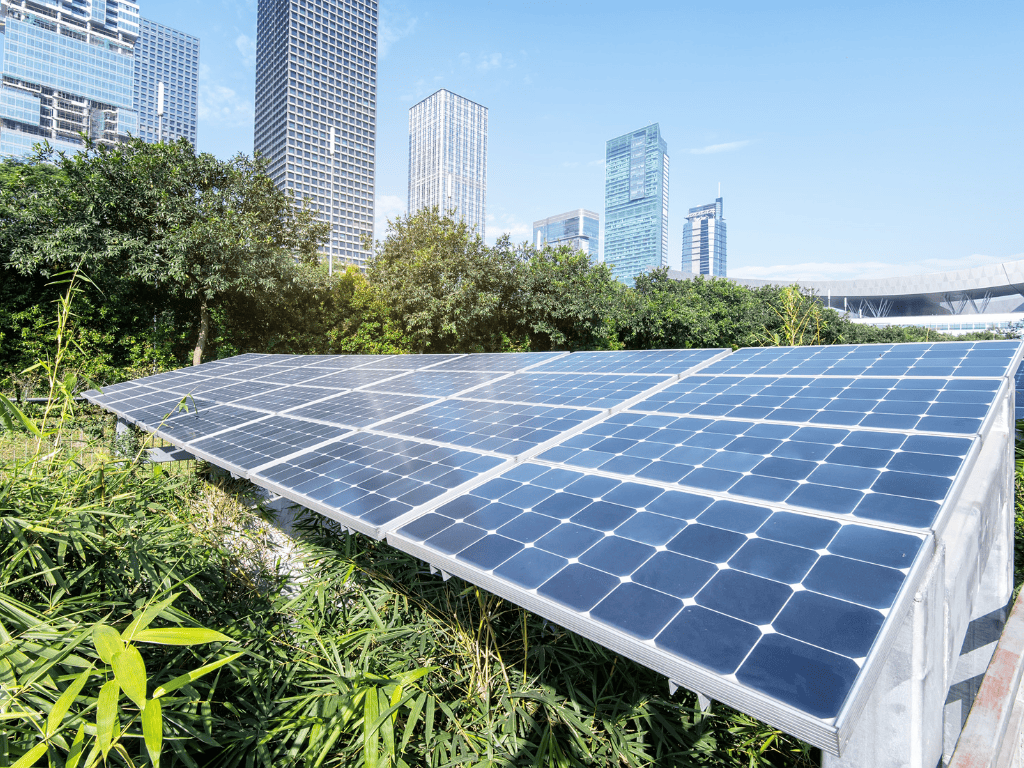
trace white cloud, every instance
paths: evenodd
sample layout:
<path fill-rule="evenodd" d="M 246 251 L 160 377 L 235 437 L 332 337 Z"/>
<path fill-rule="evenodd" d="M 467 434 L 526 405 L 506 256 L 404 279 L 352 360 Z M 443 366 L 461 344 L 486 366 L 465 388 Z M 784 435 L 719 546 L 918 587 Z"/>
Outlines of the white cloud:
<path fill-rule="evenodd" d="M 240 96 L 232 89 L 210 79 L 210 71 L 207 65 L 200 65 L 200 80 L 198 114 L 201 122 L 216 122 L 219 126 L 244 127 L 251 129 L 254 119 L 254 107 L 252 102 Z"/>
<path fill-rule="evenodd" d="M 1024 254 L 1002 257 L 995 257 L 975 254 L 963 259 L 926 259 L 898 264 L 880 261 L 860 261 L 851 263 L 829 262 L 812 262 L 766 266 L 746 266 L 729 270 L 729 276 L 733 278 L 780 281 L 800 281 L 878 279 L 912 275 L 920 275 L 960 270 L 992 264 L 997 264 L 1024 258 Z"/>
<path fill-rule="evenodd" d="M 500 215 L 488 214 L 486 226 L 487 235 L 485 240 L 492 246 L 501 235 L 508 233 L 513 244 L 518 244 L 532 239 L 533 228 L 531 224 L 517 220 L 512 214 L 502 213 Z"/>
<path fill-rule="evenodd" d="M 690 154 L 711 154 L 735 150 L 747 146 L 752 142 L 749 140 L 737 141 L 710 145 L 700 148 L 689 149 Z"/>
<path fill-rule="evenodd" d="M 497 52 L 481 54 L 475 59 L 467 52 L 461 52 L 458 57 L 459 61 L 462 66 L 474 66 L 477 71 L 483 73 L 496 69 L 511 69 L 515 67 L 515 62 L 509 59 L 505 59 L 501 53 Z"/>
<path fill-rule="evenodd" d="M 244 34 L 240 34 L 235 41 L 236 46 L 242 56 L 243 65 L 247 68 L 251 68 L 255 67 L 256 59 L 256 45 L 255 41 Z"/>
<path fill-rule="evenodd" d="M 410 16 L 404 8 L 399 12 L 389 11 L 381 9 L 378 39 L 378 57 L 384 58 L 392 46 L 404 38 L 414 34 L 419 18 Z"/>
<path fill-rule="evenodd" d="M 406 214 L 406 205 L 403 199 L 397 195 L 376 195 L 375 202 L 375 214 L 374 237 L 378 240 L 382 240 L 386 234 L 387 228 L 387 220 Z"/>

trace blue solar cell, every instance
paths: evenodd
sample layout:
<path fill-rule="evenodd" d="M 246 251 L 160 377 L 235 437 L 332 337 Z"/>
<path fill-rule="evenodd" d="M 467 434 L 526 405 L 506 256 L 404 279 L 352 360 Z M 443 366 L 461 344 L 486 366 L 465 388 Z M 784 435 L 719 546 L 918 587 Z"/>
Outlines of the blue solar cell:
<path fill-rule="evenodd" d="M 774 628 L 779 632 L 851 658 L 858 658 L 866 656 L 884 621 L 883 615 L 878 611 L 809 591 L 804 591 L 795 594 L 773 623 Z"/>
<path fill-rule="evenodd" d="M 677 655 L 724 675 L 733 673 L 762 635 L 757 627 L 699 606 L 690 606 L 683 609 L 655 639 L 656 645 Z"/>
<path fill-rule="evenodd" d="M 847 514 L 853 511 L 865 495 L 862 492 L 845 488 L 808 482 L 799 486 L 787 499 L 788 504 L 836 514 Z"/>
<path fill-rule="evenodd" d="M 453 555 L 485 536 L 486 531 L 464 523 L 457 523 L 443 530 L 426 541 L 427 545 L 445 554 Z"/>
<path fill-rule="evenodd" d="M 813 551 L 790 545 L 765 539 L 751 539 L 745 543 L 728 562 L 730 567 L 780 582 L 791 584 L 800 583 L 819 556 Z"/>
<path fill-rule="evenodd" d="M 564 568 L 537 588 L 538 593 L 579 612 L 587 612 L 592 608 L 620 584 L 619 578 L 579 563 L 573 563 Z"/>
<path fill-rule="evenodd" d="M 645 506 L 648 511 L 667 516 L 685 520 L 693 520 L 713 503 L 713 498 L 675 491 L 668 491 L 651 502 L 647 502 Z"/>
<path fill-rule="evenodd" d="M 592 529 L 572 523 L 563 523 L 536 541 L 536 546 L 542 549 L 567 558 L 577 557 L 588 549 L 599 540 L 603 538 L 603 534 Z"/>
<path fill-rule="evenodd" d="M 733 493 L 739 495 L 757 499 L 764 501 L 775 502 L 783 501 L 798 487 L 798 483 L 794 481 L 756 475 L 748 475 L 739 480 L 733 487 Z"/>
<path fill-rule="evenodd" d="M 635 509 L 603 501 L 597 501 L 571 517 L 571 522 L 602 531 L 611 531 L 635 514 Z"/>
<path fill-rule="evenodd" d="M 874 484 L 871 489 L 880 494 L 890 494 L 925 500 L 942 501 L 952 481 L 947 478 L 937 477 L 891 471 L 883 474 Z"/>
<path fill-rule="evenodd" d="M 523 549 L 523 543 L 498 535 L 491 534 L 486 536 L 467 547 L 456 555 L 457 559 L 486 571 L 492 570 Z"/>
<path fill-rule="evenodd" d="M 464 522 L 481 528 L 490 531 L 496 530 L 521 514 L 522 510 L 518 508 L 501 503 L 492 503 L 465 518 Z"/>
<path fill-rule="evenodd" d="M 455 523 L 455 519 L 434 513 L 429 513 L 403 526 L 400 530 L 402 534 L 415 541 L 423 541 Z"/>
<path fill-rule="evenodd" d="M 837 522 L 820 518 L 780 511 L 773 514 L 756 532 L 759 537 L 790 544 L 809 549 L 824 549 L 842 526 Z"/>
<path fill-rule="evenodd" d="M 620 585 L 589 612 L 591 616 L 642 640 L 648 640 L 654 638 L 682 608 L 682 601 L 635 583 L 625 583 Z"/>
<path fill-rule="evenodd" d="M 669 551 L 659 551 L 630 576 L 632 581 L 681 599 L 690 598 L 704 586 L 718 570 L 715 566 L 707 562 Z"/>
<path fill-rule="evenodd" d="M 669 517 L 648 512 L 638 512 L 617 528 L 616 534 L 654 546 L 659 546 L 663 545 L 679 533 L 684 528 L 685 523 L 675 518 Z"/>
<path fill-rule="evenodd" d="M 822 593 L 871 607 L 885 609 L 891 606 L 904 580 L 904 576 L 900 571 L 875 564 L 833 555 L 821 556 L 804 579 L 804 586 Z"/>
<path fill-rule="evenodd" d="M 726 491 L 731 487 L 743 476 L 739 473 L 707 468 L 698 468 L 686 475 L 681 482 L 686 485 L 710 491 Z"/>
<path fill-rule="evenodd" d="M 695 557 L 715 563 L 724 563 L 747 541 L 747 537 L 736 532 L 699 524 L 692 524 L 687 527 L 666 545 L 668 550 Z"/>
<path fill-rule="evenodd" d="M 655 548 L 632 540 L 613 535 L 604 537 L 579 557 L 579 561 L 602 571 L 618 576 L 628 576 L 655 553 Z"/>
<path fill-rule="evenodd" d="M 698 517 L 699 521 L 706 524 L 742 533 L 750 533 L 758 529 L 771 513 L 768 509 L 738 502 L 721 500 L 716 502 Z"/>
<path fill-rule="evenodd" d="M 857 664 L 852 660 L 779 634 L 770 634 L 762 637 L 736 672 L 737 679 L 744 684 L 819 718 L 831 718 L 837 715 L 859 671 Z"/>
<path fill-rule="evenodd" d="M 908 534 L 857 525 L 847 525 L 842 527 L 838 534 L 826 547 L 834 554 L 899 569 L 909 568 L 921 547 L 922 543 L 920 538 Z"/>
<path fill-rule="evenodd" d="M 790 587 L 780 583 L 734 570 L 723 570 L 713 577 L 695 597 L 697 603 L 711 609 L 754 624 L 770 624 L 776 615 L 793 593 Z"/>

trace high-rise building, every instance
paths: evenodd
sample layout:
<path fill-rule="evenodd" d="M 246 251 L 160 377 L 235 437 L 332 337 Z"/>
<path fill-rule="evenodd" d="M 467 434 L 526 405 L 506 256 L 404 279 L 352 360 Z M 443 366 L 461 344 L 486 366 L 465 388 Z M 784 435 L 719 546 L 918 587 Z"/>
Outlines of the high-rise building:
<path fill-rule="evenodd" d="M 377 43 L 378 3 L 374 0 L 259 0 L 257 18 L 255 149 L 269 158 L 268 172 L 276 185 L 294 196 L 298 205 L 305 198 L 331 226 L 330 241 L 322 250 L 332 267 L 336 261 L 363 266 L 368 255 L 360 239 L 373 234 L 374 206 Z"/>
<path fill-rule="evenodd" d="M 134 108 L 139 115 L 138 136 L 149 143 L 175 140 L 184 136 L 195 146 L 197 142 L 199 43 L 198 38 L 142 17 L 139 37 L 135 47 Z"/>
<path fill-rule="evenodd" d="M 443 214 L 451 210 L 481 236 L 485 237 L 487 168 L 488 109 L 449 91 L 442 89 L 412 107 L 409 113 L 409 213 L 437 206 Z"/>
<path fill-rule="evenodd" d="M 113 144 L 139 132 L 138 115 L 133 103 L 134 51 L 140 32 L 139 6 L 132 0 L 0 0 L 0 47 L 2 51 L 0 95 L 0 156 L 28 156 L 34 144 L 45 140 L 57 149 L 73 152 L 82 148 L 82 132 L 99 143 Z"/>
<path fill-rule="evenodd" d="M 723 200 L 719 196 L 714 203 L 689 209 L 683 233 L 681 268 L 683 272 L 721 277 L 726 277 L 726 258 L 727 254 L 726 223 L 723 217 Z"/>
<path fill-rule="evenodd" d="M 606 177 L 604 261 L 611 265 L 614 277 L 627 285 L 632 284 L 636 276 L 647 271 L 668 265 L 669 160 L 666 141 L 660 136 L 660 126 L 656 123 L 608 141 L 606 145 Z"/>
<path fill-rule="evenodd" d="M 538 249 L 546 244 L 552 246 L 568 245 L 575 250 L 581 250 L 588 254 L 592 263 L 597 263 L 599 255 L 599 214 L 583 209 L 578 209 L 538 221 L 533 223 L 534 244 Z"/>

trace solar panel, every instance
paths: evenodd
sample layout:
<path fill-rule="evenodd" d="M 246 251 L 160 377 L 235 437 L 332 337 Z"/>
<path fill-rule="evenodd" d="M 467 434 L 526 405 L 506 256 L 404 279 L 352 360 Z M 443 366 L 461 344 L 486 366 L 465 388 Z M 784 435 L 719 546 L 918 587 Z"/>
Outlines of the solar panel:
<path fill-rule="evenodd" d="M 1021 350 L 1016 342 L 789 348 L 551 354 L 317 358 L 249 355 L 115 386 L 87 397 L 195 454 L 324 515 L 391 544 L 705 693 L 834 752 L 863 701 L 922 579 L 937 533 L 950 518 L 999 418 L 1006 419 Z"/>
<path fill-rule="evenodd" d="M 1017 341 L 985 341 L 981 342 L 946 342 L 906 344 L 844 345 L 781 348 L 752 348 L 740 350 L 729 356 L 708 366 L 704 371 L 708 374 L 764 374 L 814 376 L 818 375 L 859 376 L 988 377 L 1001 378 L 1007 374 L 1008 367 L 1016 357 L 1019 346 Z"/>

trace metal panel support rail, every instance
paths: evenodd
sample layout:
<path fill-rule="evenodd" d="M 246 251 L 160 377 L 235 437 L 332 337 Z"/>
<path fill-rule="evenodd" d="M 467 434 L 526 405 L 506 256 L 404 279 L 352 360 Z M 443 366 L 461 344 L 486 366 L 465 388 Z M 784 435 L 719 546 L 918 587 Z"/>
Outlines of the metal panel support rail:
<path fill-rule="evenodd" d="M 1024 718 L 1024 703 L 1020 684 L 1024 667 L 1024 591 L 1022 591 L 1005 626 L 976 698 L 949 764 L 949 768 L 1018 768 L 1022 763 L 1022 726 Z"/>

